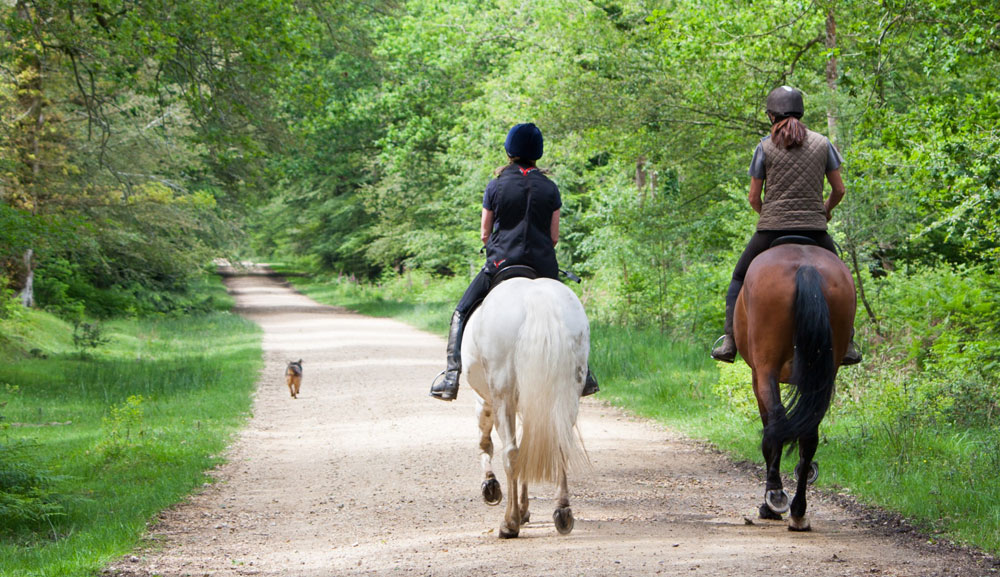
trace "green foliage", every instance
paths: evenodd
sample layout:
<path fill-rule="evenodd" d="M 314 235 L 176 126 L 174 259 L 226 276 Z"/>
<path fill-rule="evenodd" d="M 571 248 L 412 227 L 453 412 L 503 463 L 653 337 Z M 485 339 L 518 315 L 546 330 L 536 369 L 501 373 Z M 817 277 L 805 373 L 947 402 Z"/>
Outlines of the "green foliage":
<path fill-rule="evenodd" d="M 0 535 L 10 536 L 25 532 L 42 530 L 66 515 L 64 497 L 53 491 L 53 487 L 60 479 L 31 464 L 31 450 L 35 448 L 30 444 L 22 442 L 7 443 L 0 443 L 0 516 Z"/>
<path fill-rule="evenodd" d="M 109 414 L 103 420 L 104 438 L 96 445 L 96 450 L 103 454 L 107 460 L 120 459 L 132 448 L 140 444 L 145 433 L 143 426 L 143 419 L 144 411 L 143 407 L 144 399 L 142 395 L 130 395 L 124 402 L 110 407 Z"/>
<path fill-rule="evenodd" d="M 19 532 L 41 529 L 48 523 L 65 514 L 63 497 L 53 492 L 52 487 L 59 479 L 34 465 L 31 458 L 32 450 L 36 448 L 29 442 L 9 438 L 9 424 L 4 422 L 4 414 L 0 413 L 0 491 L 0 535 L 10 536 Z M 0 410 L 4 409 L 12 397 L 18 394 L 18 387 L 4 382 L 0 397 Z"/>
<path fill-rule="evenodd" d="M 25 284 L 24 255 L 33 250 L 38 305 L 69 319 L 162 316 L 217 309 L 224 300 L 196 291 L 205 263 L 219 255 L 263 255 L 323 273 L 309 289 L 380 314 L 406 313 L 425 326 L 440 328 L 481 258 L 478 231 L 480 197 L 494 167 L 504 163 L 503 134 L 515 122 L 534 121 L 546 135 L 542 163 L 563 192 L 560 263 L 586 277 L 580 293 L 594 321 L 658 338 L 707 344 L 721 329 L 725 288 L 733 265 L 757 219 L 745 201 L 749 153 L 768 129 L 762 100 L 774 85 L 793 84 L 806 92 L 806 125 L 829 136 L 843 153 L 847 194 L 830 225 L 859 284 L 858 339 L 866 350 L 866 371 L 843 371 L 841 409 L 856 411 L 866 423 L 856 438 L 875 438 L 911 455 L 933 445 L 926 434 L 904 434 L 909 421 L 947 433 L 996 427 L 998 406 L 1000 211 L 998 5 L 967 0 L 904 2 L 763 0 L 752 4 L 727 0 L 594 2 L 543 0 L 527 4 L 428 0 L 319 3 L 284 0 L 231 4 L 215 0 L 121 4 L 44 0 L 0 5 L 0 100 L 4 130 L 0 131 L 0 303 Z M 962 454 L 949 469 L 977 480 L 988 454 L 963 444 L 958 433 L 941 452 Z M 678 396 L 633 366 L 618 394 L 622 400 L 649 385 L 660 403 Z M 0 338 L 0 350 L 21 346 L 37 317 L 12 318 L 10 304 L 0 304 L 0 322 L 10 321 L 21 332 Z M 738 374 L 719 382 L 719 392 L 737 392 Z M 619 352 L 610 365 L 631 364 Z M 42 351 L 72 345 L 51 342 Z M 418 312 L 405 302 L 418 297 Z"/>
<path fill-rule="evenodd" d="M 96 573 L 110 560 L 132 551 L 146 531 L 148 519 L 209 481 L 204 472 L 218 465 L 225 447 L 249 414 L 253 388 L 261 366 L 259 330 L 251 323 L 228 313 L 169 318 L 106 321 L 105 328 L 115 339 L 102 350 L 99 358 L 83 361 L 74 356 L 68 324 L 39 311 L 27 311 L 22 319 L 0 321 L 0 367 L 0 381 L 19 387 L 2 411 L 5 418 L 24 425 L 6 430 L 3 444 L 29 443 L 13 462 L 30 465 L 47 499 L 38 492 L 38 503 L 59 503 L 62 511 L 41 511 L 48 516 L 39 523 L 25 521 L 0 541 L 0 574 L 81 575 Z M 28 354 L 30 348 L 46 349 L 48 358 Z M 6 464 L 8 452 L 0 451 L 0 463 Z M 31 330 L 23 337 L 22 324 L 30 324 Z"/>
<path fill-rule="evenodd" d="M 98 322 L 74 322 L 73 342 L 81 358 L 87 358 L 94 350 L 111 342 L 111 337 L 106 334 L 103 325 Z"/>
<path fill-rule="evenodd" d="M 1000 309 L 1000 300 L 996 276 L 985 266 L 954 269 L 943 267 L 916 267 L 881 279 L 876 285 L 879 290 L 875 303 L 885 314 L 882 342 L 873 348 L 869 368 L 875 372 L 851 382 L 856 394 L 890 403 L 882 417 L 889 421 L 902 417 L 922 423 L 945 423 L 949 425 L 991 427 L 1000 422 L 1000 385 L 996 378 L 1000 360 L 1000 325 L 997 320 Z"/>
<path fill-rule="evenodd" d="M 11 289 L 7 287 L 6 277 L 0 273 L 0 320 L 13 317 L 20 313 L 20 302 L 16 299 L 15 292 Z"/>
<path fill-rule="evenodd" d="M 726 364 L 721 364 L 718 369 L 718 379 L 712 390 L 713 394 L 721 400 L 725 407 L 735 415 L 747 419 L 748 423 L 756 422 L 759 418 L 759 412 L 752 388 L 752 376 L 750 368 L 739 358 L 736 363 Z"/>

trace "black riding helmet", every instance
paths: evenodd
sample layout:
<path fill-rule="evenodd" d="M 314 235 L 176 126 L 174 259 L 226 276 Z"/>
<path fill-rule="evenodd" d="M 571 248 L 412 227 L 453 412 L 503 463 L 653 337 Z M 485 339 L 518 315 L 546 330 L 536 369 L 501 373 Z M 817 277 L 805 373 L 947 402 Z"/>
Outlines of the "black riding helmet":
<path fill-rule="evenodd" d="M 505 148 L 509 157 L 533 161 L 540 159 L 543 154 L 543 137 L 539 128 L 532 123 L 518 124 L 511 128 L 505 140 Z"/>
<path fill-rule="evenodd" d="M 768 96 L 766 102 L 766 111 L 774 117 L 773 122 L 776 123 L 788 117 L 794 117 L 800 119 L 804 113 L 804 108 L 802 92 L 795 88 L 788 86 L 781 86 L 771 91 Z"/>

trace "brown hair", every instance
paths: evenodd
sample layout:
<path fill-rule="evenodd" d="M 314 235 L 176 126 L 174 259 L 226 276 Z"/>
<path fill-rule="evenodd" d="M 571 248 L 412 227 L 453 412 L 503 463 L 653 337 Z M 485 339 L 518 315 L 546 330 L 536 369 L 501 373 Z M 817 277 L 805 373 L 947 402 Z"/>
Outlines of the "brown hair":
<path fill-rule="evenodd" d="M 806 136 L 806 127 L 797 117 L 786 117 L 772 125 L 771 132 L 772 142 L 780 148 L 789 149 L 795 148 L 801 146 Z"/>
<path fill-rule="evenodd" d="M 494 170 L 494 176 L 498 176 L 507 168 L 515 164 L 521 164 L 525 166 L 532 167 L 536 167 L 535 161 L 531 160 L 525 160 L 518 157 L 509 157 L 509 162 L 505 165 L 500 166 Z"/>

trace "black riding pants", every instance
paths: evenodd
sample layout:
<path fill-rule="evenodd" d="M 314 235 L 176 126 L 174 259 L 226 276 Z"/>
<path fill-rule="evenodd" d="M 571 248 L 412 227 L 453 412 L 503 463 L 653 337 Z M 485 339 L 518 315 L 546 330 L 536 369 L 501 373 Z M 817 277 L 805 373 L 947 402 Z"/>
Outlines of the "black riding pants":
<path fill-rule="evenodd" d="M 479 301 L 483 300 L 489 291 L 491 282 L 491 276 L 484 267 L 473 280 L 463 295 L 456 309 L 465 319 Z"/>
<path fill-rule="evenodd" d="M 794 230 L 792 231 L 757 231 L 750 239 L 747 246 L 736 265 L 726 297 L 726 319 L 725 330 L 726 334 L 732 335 L 733 313 L 737 299 L 749 267 L 754 258 L 769 248 L 774 241 L 783 236 L 794 235 L 807 237 L 813 240 L 820 246 L 832 252 L 837 255 L 836 246 L 831 236 L 825 231 L 810 231 Z"/>

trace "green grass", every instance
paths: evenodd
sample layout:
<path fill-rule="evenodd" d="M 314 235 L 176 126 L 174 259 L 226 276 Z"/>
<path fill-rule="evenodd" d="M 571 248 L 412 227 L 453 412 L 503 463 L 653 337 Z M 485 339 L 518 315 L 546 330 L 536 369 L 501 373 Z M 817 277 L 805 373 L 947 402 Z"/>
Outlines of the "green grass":
<path fill-rule="evenodd" d="M 821 443 L 816 458 L 822 468 L 817 488 L 852 495 L 857 501 L 898 513 L 917 525 L 931 539 L 970 545 L 993 554 L 1000 553 L 1000 443 L 1000 433 L 994 430 L 959 428 L 936 422 L 916 422 L 892 402 L 856 395 L 854 390 L 840 390 L 821 428 Z M 709 359 L 709 343 L 699 346 L 668 339 L 655 330 L 636 330 L 592 323 L 591 365 L 601 385 L 600 397 L 633 413 L 653 419 L 715 445 L 733 458 L 763 465 L 760 450 L 761 427 L 750 383 L 750 369 L 740 361 L 733 365 L 721 365 Z M 340 281 L 296 279 L 295 285 L 320 302 L 340 305 L 366 314 L 391 316 L 438 334 L 446 334 L 449 316 L 464 287 L 461 282 L 449 281 L 446 289 L 407 292 L 391 281 L 375 287 Z M 852 371 L 871 371 L 870 364 L 861 368 L 845 368 L 838 388 L 854 379 Z M 790 474 L 798 458 L 784 457 L 782 470 Z"/>
<path fill-rule="evenodd" d="M 0 575 L 15 577 L 95 574 L 103 565 L 133 549 L 145 531 L 147 523 L 161 510 L 177 502 L 209 480 L 205 472 L 217 464 L 234 433 L 248 418 L 253 388 L 262 365 L 259 328 L 227 312 L 177 319 L 107 322 L 102 327 L 112 341 L 81 359 L 72 342 L 73 327 L 46 314 L 28 311 L 18 319 L 0 321 L 0 402 L 7 402 L 0 410 L 5 427 L 0 433 L 0 444 L 25 447 L 18 454 L 50 480 L 46 490 L 61 502 L 64 514 L 46 522 L 5 528 L 0 545 Z"/>

